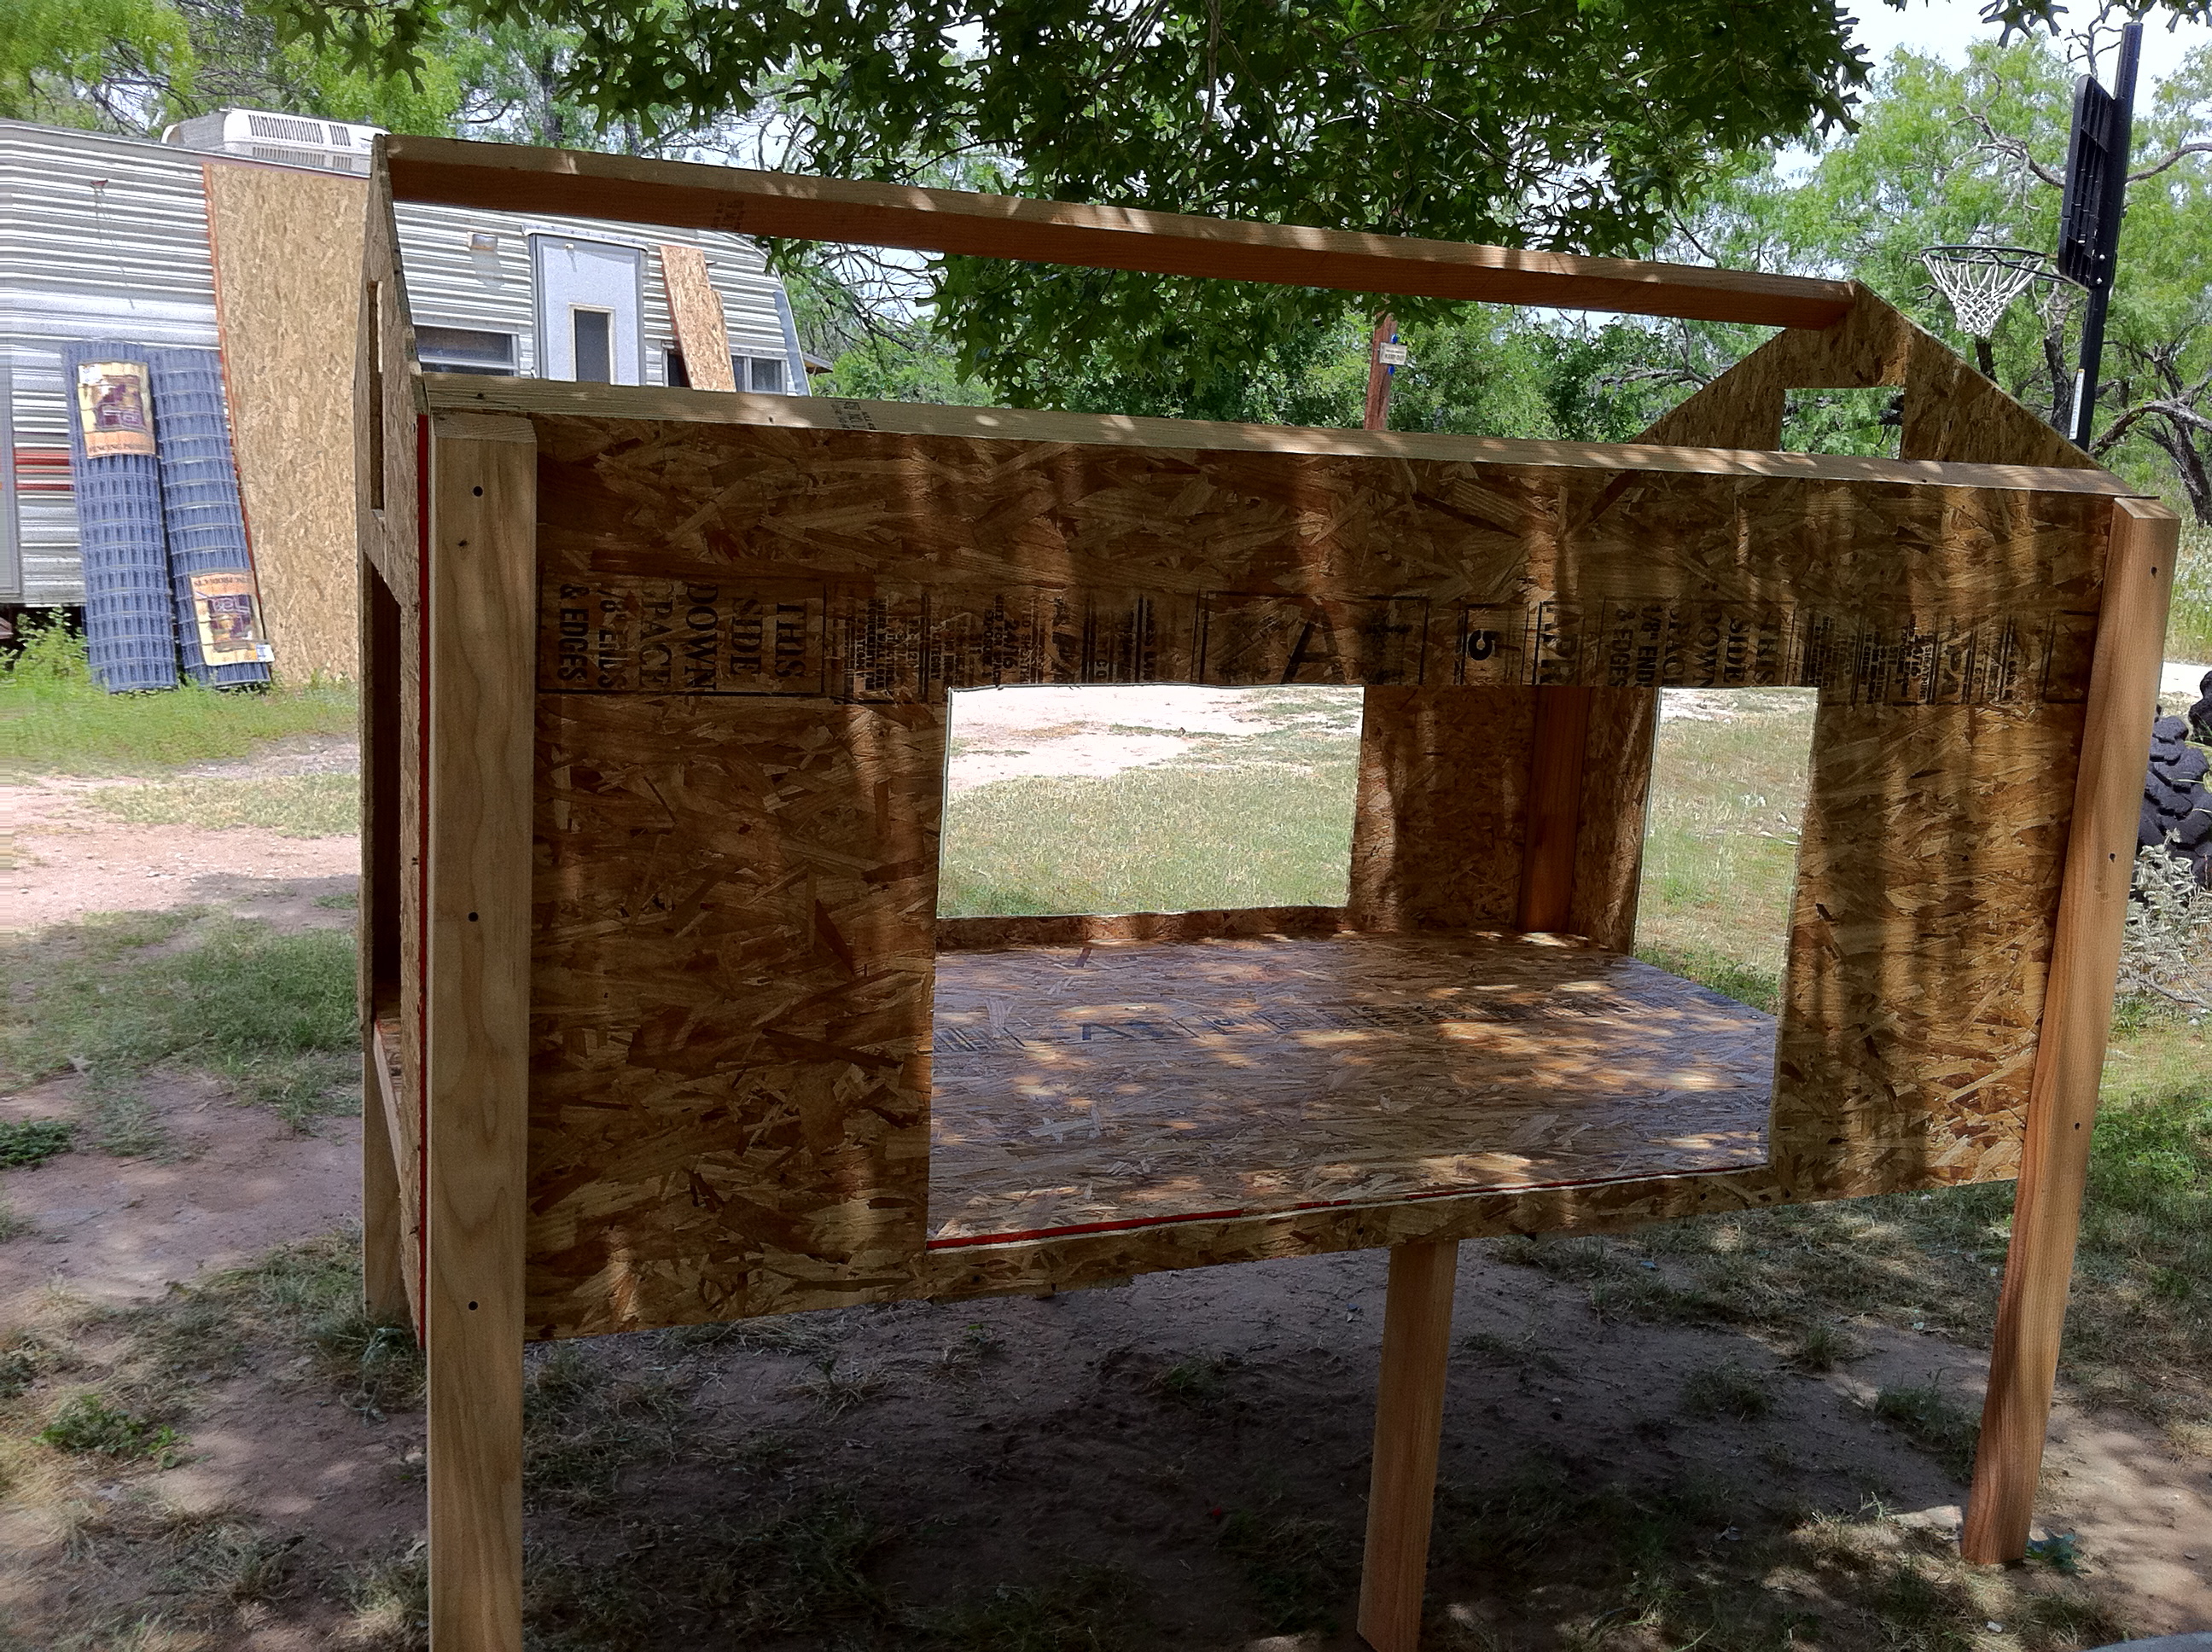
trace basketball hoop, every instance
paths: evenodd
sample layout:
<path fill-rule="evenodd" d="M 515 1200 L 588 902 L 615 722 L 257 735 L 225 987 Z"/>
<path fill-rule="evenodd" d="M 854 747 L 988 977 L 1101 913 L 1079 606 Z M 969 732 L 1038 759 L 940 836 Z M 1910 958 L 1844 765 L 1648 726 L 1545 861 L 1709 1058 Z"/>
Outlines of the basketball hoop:
<path fill-rule="evenodd" d="M 2054 289 L 2071 288 L 2074 285 L 2057 276 L 2048 256 L 2028 249 L 1996 245 L 1958 244 L 1928 247 L 1919 255 L 1938 288 L 1951 305 L 1960 328 L 1972 338 L 1989 339 L 2003 314 L 2023 289 L 2039 282 Z M 2039 296 L 2046 320 L 2063 314 L 2071 293 L 2047 290 Z"/>

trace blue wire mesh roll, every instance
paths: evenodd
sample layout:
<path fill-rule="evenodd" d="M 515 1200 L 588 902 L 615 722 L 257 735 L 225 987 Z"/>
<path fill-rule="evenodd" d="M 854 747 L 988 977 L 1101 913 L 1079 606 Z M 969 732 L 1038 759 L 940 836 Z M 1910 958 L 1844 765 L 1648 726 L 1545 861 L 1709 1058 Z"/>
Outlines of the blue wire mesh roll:
<path fill-rule="evenodd" d="M 252 564 L 230 439 L 221 359 L 217 351 L 173 348 L 150 352 L 161 500 L 174 597 L 176 634 L 185 671 L 202 684 L 223 687 L 268 682 L 270 668 L 260 661 L 210 665 L 203 654 L 191 585 L 194 574 L 252 572 Z"/>
<path fill-rule="evenodd" d="M 91 669 L 108 692 L 167 689 L 177 686 L 174 610 L 165 541 L 158 459 L 152 453 L 88 453 L 76 399 L 77 369 L 84 363 L 110 361 L 146 362 L 149 353 L 140 346 L 114 341 L 93 341 L 64 346 L 63 364 L 81 557 L 86 594 L 86 630 Z"/>

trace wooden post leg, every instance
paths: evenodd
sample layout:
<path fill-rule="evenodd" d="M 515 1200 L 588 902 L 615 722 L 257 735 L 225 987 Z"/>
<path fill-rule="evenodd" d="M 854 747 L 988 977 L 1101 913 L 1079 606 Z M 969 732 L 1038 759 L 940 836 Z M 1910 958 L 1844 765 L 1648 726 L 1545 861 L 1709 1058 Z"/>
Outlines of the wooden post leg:
<path fill-rule="evenodd" d="M 1978 1564 L 2016 1561 L 2025 1555 L 2052 1397 L 2131 875 L 2140 795 L 2155 707 L 2166 610 L 2179 531 L 2178 519 L 2156 504 L 2117 500 L 2074 809 L 2015 1202 L 2014 1225 L 1993 1343 L 1990 1379 L 1960 1552 Z"/>
<path fill-rule="evenodd" d="M 1456 1241 L 1401 1244 L 1390 1254 L 1369 1509 L 1358 1625 L 1360 1637 L 1374 1652 L 1413 1652 L 1419 1643 L 1442 1423 L 1458 1249 Z"/>
<path fill-rule="evenodd" d="M 430 701 L 428 948 L 426 1270 L 423 1290 L 427 1363 L 429 1614 L 433 1652 L 521 1652 L 524 1275 L 529 1037 L 534 696 L 536 454 L 532 426 L 526 420 L 441 415 L 432 423 L 428 636 Z"/>

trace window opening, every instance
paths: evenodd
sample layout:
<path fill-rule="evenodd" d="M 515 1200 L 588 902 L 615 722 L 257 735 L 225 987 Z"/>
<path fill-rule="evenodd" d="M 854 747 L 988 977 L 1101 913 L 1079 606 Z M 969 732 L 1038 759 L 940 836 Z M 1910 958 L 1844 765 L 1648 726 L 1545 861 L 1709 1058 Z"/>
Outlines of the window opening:
<path fill-rule="evenodd" d="M 513 333 L 433 325 L 417 326 L 416 332 L 418 358 L 427 370 L 511 376 L 517 373 L 517 340 Z"/>
<path fill-rule="evenodd" d="M 1646 961 L 1769 1012 L 1777 1011 L 1787 955 L 1800 837 L 1807 795 L 1817 690 L 1763 687 L 1740 690 L 1664 689 L 1650 796 L 1638 910 L 1637 953 Z"/>
<path fill-rule="evenodd" d="M 366 282 L 365 306 L 368 392 L 368 406 L 366 410 L 369 507 L 373 512 L 380 513 L 385 505 L 385 477 L 386 458 L 383 363 L 381 338 L 380 282 Z"/>
<path fill-rule="evenodd" d="M 1362 690 L 1326 687 L 1085 686 L 1022 686 L 952 695 L 947 799 L 940 859 L 940 914 L 949 916 L 1109 914 L 1342 904 L 1346 899 Z"/>
<path fill-rule="evenodd" d="M 754 357 L 743 359 L 750 361 L 749 378 L 742 380 L 749 383 L 750 391 L 759 393 L 784 394 L 786 364 L 780 359 Z M 738 364 L 740 358 L 733 357 L 733 366 Z"/>
<path fill-rule="evenodd" d="M 1436 1194 L 1735 1169 L 1765 1161 L 1774 1045 L 1772 1019 L 1670 972 L 1559 938 L 1486 929 L 1348 928 L 1346 899 L 1362 696 L 1358 689 L 1115 689 L 1093 688 L 983 690 L 954 696 L 934 984 L 928 1234 L 934 1247 Z M 1186 912 L 1129 920 L 1016 914 Z M 1784 831 L 1747 804 L 1747 831 Z"/>
<path fill-rule="evenodd" d="M 574 371 L 574 376 L 576 382 L 612 383 L 611 313 L 607 310 L 574 307 L 571 310 Z"/>

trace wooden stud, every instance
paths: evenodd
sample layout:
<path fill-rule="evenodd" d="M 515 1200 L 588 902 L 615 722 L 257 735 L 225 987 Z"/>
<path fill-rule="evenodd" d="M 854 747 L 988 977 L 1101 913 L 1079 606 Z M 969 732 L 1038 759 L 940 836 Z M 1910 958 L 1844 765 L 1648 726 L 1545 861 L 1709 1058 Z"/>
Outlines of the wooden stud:
<path fill-rule="evenodd" d="M 1416 1652 L 1419 1637 L 1447 1371 L 1458 1245 L 1449 1242 L 1401 1244 L 1390 1253 L 1370 1489 L 1358 1623 L 1358 1634 L 1373 1652 Z"/>
<path fill-rule="evenodd" d="M 523 1285 L 530 992 L 536 447 L 527 422 L 479 416 L 444 416 L 432 425 L 429 525 L 422 550 L 431 560 L 427 649 L 433 687 L 427 831 L 429 853 L 428 1089 L 429 1248 L 425 1287 L 431 1639 L 436 1652 L 520 1652 Z"/>
<path fill-rule="evenodd" d="M 1853 289 L 1839 282 L 1327 230 L 550 149 L 394 135 L 377 139 L 398 200 L 720 230 L 731 233 L 1328 288 L 1799 327 L 1826 327 L 1850 313 Z"/>
<path fill-rule="evenodd" d="M 1577 847 L 1593 690 L 1585 687 L 1554 686 L 1537 689 L 1517 927 L 1524 931 L 1565 930 L 1572 911 Z"/>
<path fill-rule="evenodd" d="M 2179 519 L 2156 503 L 2117 501 L 2057 919 L 2005 1277 L 2002 1286 L 1984 1412 L 1960 1552 L 1978 1564 L 2020 1560 L 2025 1553 L 2055 1381 L 2134 858 L 2142 783 L 2155 708 Z"/>
<path fill-rule="evenodd" d="M 419 380 L 428 410 L 557 417 L 572 425 L 591 421 L 653 421 L 670 427 L 652 435 L 703 447 L 718 425 L 792 431 L 837 431 L 1220 453 L 1334 455 L 1604 473 L 1600 493 L 1621 474 L 1747 478 L 2118 496 L 2139 495 L 2136 486 L 2100 469 L 1875 458 L 1668 445 L 1587 443 L 1410 432 L 1212 422 L 1028 409 L 981 409 L 811 396 L 804 398 L 431 373 Z M 394 460 L 391 494 L 404 496 L 414 484 Z"/>

